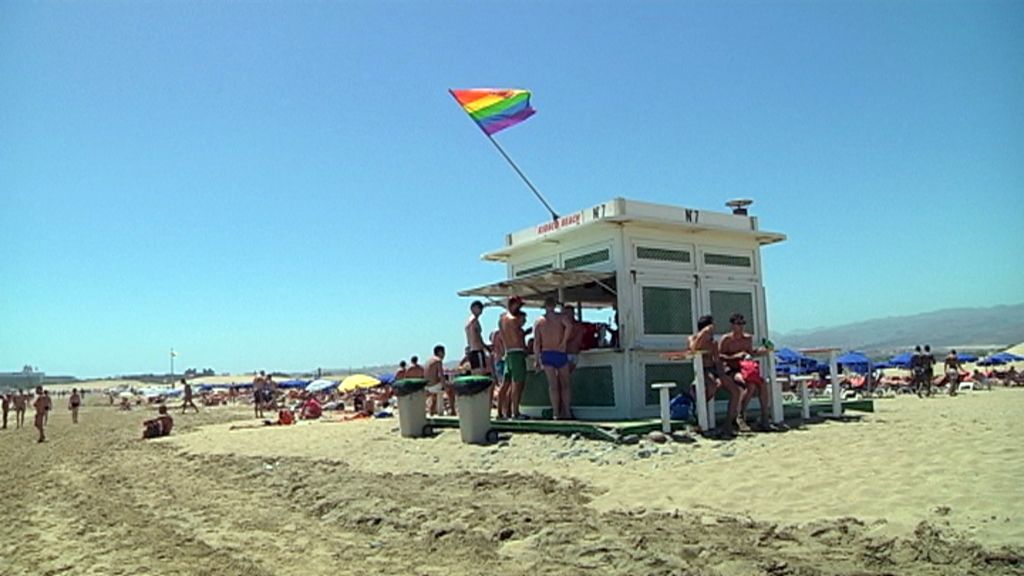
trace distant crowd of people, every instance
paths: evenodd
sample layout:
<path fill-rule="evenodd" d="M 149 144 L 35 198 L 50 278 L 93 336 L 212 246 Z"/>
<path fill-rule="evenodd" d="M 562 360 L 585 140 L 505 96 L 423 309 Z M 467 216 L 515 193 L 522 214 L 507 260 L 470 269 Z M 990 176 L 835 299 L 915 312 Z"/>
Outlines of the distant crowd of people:
<path fill-rule="evenodd" d="M 34 410 L 34 426 L 38 432 L 38 442 L 45 442 L 45 428 L 48 423 L 48 416 L 52 410 L 53 404 L 50 394 L 40 385 L 35 390 L 34 396 L 20 389 L 8 392 L 0 395 L 0 408 L 2 408 L 2 418 L 0 418 L 0 429 L 8 430 L 9 413 L 14 410 L 14 429 L 20 429 L 24 427 L 25 415 L 30 405 Z M 71 414 L 73 424 L 78 424 L 79 411 L 83 398 L 77 389 L 73 389 L 68 396 L 68 408 Z"/>

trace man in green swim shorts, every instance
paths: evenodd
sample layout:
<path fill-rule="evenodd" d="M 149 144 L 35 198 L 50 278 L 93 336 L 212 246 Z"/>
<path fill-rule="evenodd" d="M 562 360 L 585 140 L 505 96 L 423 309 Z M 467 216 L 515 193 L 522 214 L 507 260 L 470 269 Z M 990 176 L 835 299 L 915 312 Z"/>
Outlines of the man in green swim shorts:
<path fill-rule="evenodd" d="M 512 296 L 508 302 L 507 311 L 501 316 L 499 328 L 505 347 L 505 375 L 506 385 L 510 384 L 509 397 L 509 405 L 505 416 L 515 418 L 521 418 L 520 405 L 527 378 L 526 359 L 525 327 L 526 315 L 521 310 L 524 301 L 518 296 Z"/>

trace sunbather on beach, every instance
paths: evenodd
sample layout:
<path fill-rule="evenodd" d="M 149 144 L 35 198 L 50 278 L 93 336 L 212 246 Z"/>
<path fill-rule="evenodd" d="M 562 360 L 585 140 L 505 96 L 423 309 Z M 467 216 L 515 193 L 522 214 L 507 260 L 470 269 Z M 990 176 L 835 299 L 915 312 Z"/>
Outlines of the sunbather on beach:
<path fill-rule="evenodd" d="M 447 386 L 443 364 L 446 351 L 444 346 L 438 345 L 433 348 L 433 357 L 428 361 L 425 371 L 425 377 L 428 382 L 426 388 L 428 395 L 428 412 L 432 417 L 444 412 L 444 406 L 438 406 L 437 394 L 441 392 L 445 392 L 446 396 L 450 396 L 449 400 L 452 408 L 452 415 L 456 415 L 453 393 Z"/>
<path fill-rule="evenodd" d="M 471 374 L 476 375 L 486 374 L 486 361 L 487 353 L 482 334 L 482 328 L 479 318 L 483 311 L 484 307 L 482 302 L 478 301 L 473 301 L 470 306 L 470 315 L 466 322 L 464 327 L 467 343 L 467 358 Z"/>
<path fill-rule="evenodd" d="M 741 397 L 738 412 L 737 424 L 746 428 L 745 417 L 747 407 L 754 396 L 758 395 L 760 407 L 760 425 L 762 429 L 770 428 L 769 409 L 769 397 L 767 384 L 761 376 L 756 362 L 748 359 L 749 356 L 765 354 L 764 348 L 754 348 L 752 335 L 745 332 L 746 321 L 743 314 L 735 313 L 730 318 L 731 331 L 722 337 L 719 344 L 719 355 L 722 360 L 724 369 L 724 377 L 732 379 L 734 383 L 741 387 Z"/>
<path fill-rule="evenodd" d="M 305 420 L 314 419 L 319 419 L 322 415 L 322 407 L 315 395 L 311 395 L 302 406 L 300 418 Z"/>
<path fill-rule="evenodd" d="M 710 401 L 720 387 L 726 388 L 729 393 L 729 402 L 728 415 L 720 430 L 725 435 L 734 435 L 734 425 L 739 407 L 740 399 L 740 389 L 731 378 L 724 375 L 724 369 L 718 351 L 718 347 L 714 340 L 714 324 L 713 317 L 708 314 L 699 318 L 697 323 L 698 333 L 688 337 L 689 350 L 702 355 L 705 386 L 705 401 Z"/>
<path fill-rule="evenodd" d="M 556 304 L 555 298 L 545 298 L 545 314 L 537 320 L 534 326 L 534 361 L 537 369 L 543 369 L 548 382 L 550 403 L 553 411 L 553 420 L 572 419 L 569 360 L 566 349 L 569 340 L 572 335 L 572 325 L 565 315 L 555 311 Z"/>
<path fill-rule="evenodd" d="M 406 372 L 407 364 L 405 360 L 399 362 L 399 367 L 394 376 L 395 381 L 403 380 L 403 379 L 407 378 Z"/>
<path fill-rule="evenodd" d="M 527 317 L 522 311 L 523 299 L 517 296 L 509 298 L 507 311 L 500 317 L 499 328 L 505 348 L 504 360 L 505 364 L 504 375 L 506 384 L 511 386 L 508 392 L 508 405 L 506 414 L 512 418 L 521 418 L 520 408 L 521 400 L 525 388 L 527 373 L 526 359 L 527 353 L 525 322 Z"/>
<path fill-rule="evenodd" d="M 33 403 L 35 414 L 34 424 L 39 433 L 38 442 L 41 443 L 45 441 L 44 429 L 49 403 L 48 397 L 44 393 L 44 389 L 40 386 L 36 388 L 36 397 Z"/>
<path fill-rule="evenodd" d="M 169 435 L 173 427 L 173 419 L 168 413 L 166 405 L 161 405 L 158 409 L 158 417 L 153 419 L 147 420 L 143 422 L 144 430 L 142 436 L 143 439 L 155 438 Z"/>

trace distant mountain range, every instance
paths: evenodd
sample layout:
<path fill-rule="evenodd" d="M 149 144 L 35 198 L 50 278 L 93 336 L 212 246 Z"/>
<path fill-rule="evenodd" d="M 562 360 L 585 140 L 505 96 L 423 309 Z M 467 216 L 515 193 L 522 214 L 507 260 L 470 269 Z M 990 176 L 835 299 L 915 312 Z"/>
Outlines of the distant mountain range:
<path fill-rule="evenodd" d="M 870 353 L 890 352 L 914 346 L 928 344 L 935 348 L 959 347 L 964 349 L 1003 348 L 1024 342 L 1024 304 L 984 308 L 964 308 L 948 309 L 914 315 L 869 320 L 852 324 L 772 335 L 775 345 L 797 348 L 825 346 L 836 346 L 845 349 L 855 349 Z"/>

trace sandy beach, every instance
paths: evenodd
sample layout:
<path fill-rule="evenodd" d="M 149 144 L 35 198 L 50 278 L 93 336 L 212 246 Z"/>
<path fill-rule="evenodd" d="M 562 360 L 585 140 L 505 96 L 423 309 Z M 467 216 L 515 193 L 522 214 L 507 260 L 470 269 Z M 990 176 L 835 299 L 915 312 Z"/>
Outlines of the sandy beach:
<path fill-rule="evenodd" d="M 304 423 L 288 428 L 234 429 L 254 422 L 244 406 L 208 409 L 197 415 L 176 413 L 174 436 L 149 443 L 137 440 L 140 422 L 151 410 L 124 412 L 90 401 L 76 427 L 60 403 L 50 422 L 48 443 L 36 445 L 33 429 L 0 431 L 5 499 L 0 526 L 0 574 L 217 574 L 666 574 L 774 575 L 849 574 L 1024 574 L 1024 445 L 1024 390 L 999 390 L 923 400 L 911 396 L 879 401 L 876 412 L 852 421 L 819 423 L 784 433 L 740 436 L 737 440 L 619 446 L 579 438 L 518 434 L 489 447 L 462 445 L 453 429 L 426 440 L 401 440 L 394 420 Z"/>

